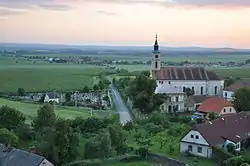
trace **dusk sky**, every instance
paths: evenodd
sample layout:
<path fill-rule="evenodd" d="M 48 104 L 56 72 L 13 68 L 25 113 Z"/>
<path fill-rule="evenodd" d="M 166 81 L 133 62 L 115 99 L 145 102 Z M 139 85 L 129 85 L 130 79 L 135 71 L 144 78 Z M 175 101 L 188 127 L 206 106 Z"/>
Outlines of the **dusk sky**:
<path fill-rule="evenodd" d="M 250 0 L 0 0 L 0 42 L 37 43 L 79 44 L 97 44 L 120 45 L 148 45 L 152 44 L 156 33 L 158 33 L 161 45 L 168 46 L 194 46 L 219 47 L 250 48 Z"/>

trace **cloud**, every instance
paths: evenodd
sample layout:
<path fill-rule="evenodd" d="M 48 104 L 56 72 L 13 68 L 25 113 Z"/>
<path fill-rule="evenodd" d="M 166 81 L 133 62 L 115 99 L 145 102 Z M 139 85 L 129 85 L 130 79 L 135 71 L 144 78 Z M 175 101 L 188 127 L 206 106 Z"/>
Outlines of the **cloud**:
<path fill-rule="evenodd" d="M 23 11 L 16 10 L 12 10 L 3 8 L 0 8 L 0 16 L 16 15 L 23 14 Z"/>
<path fill-rule="evenodd" d="M 13 9 L 30 9 L 39 8 L 51 10 L 60 10 L 58 11 L 68 10 L 72 7 L 71 6 L 66 4 L 67 1 L 63 0 L 59 1 L 60 0 L 0 0 L 0 6 L 3 7 Z"/>
<path fill-rule="evenodd" d="M 182 4 L 188 5 L 205 6 L 235 6 L 250 7 L 250 0 L 176 0 L 177 3 Z"/>
<path fill-rule="evenodd" d="M 119 14 L 115 12 L 111 12 L 100 10 L 98 11 L 96 11 L 96 13 L 105 15 L 112 16 Z"/>

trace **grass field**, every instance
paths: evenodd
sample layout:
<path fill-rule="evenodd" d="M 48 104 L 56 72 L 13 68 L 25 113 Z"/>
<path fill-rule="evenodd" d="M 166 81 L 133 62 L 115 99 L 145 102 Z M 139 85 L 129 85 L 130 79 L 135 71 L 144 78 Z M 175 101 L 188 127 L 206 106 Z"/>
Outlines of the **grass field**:
<path fill-rule="evenodd" d="M 23 88 L 27 91 L 63 90 L 69 90 L 82 88 L 86 85 L 93 86 L 93 77 L 98 75 L 104 69 L 89 65 L 65 64 L 47 64 L 49 63 L 31 64 L 29 63 L 27 64 L 24 62 L 16 64 L 11 60 L 5 60 L 7 59 L 2 57 L 0 65 L 0 75 L 1 81 L 0 92 L 16 92 L 18 88 Z"/>
<path fill-rule="evenodd" d="M 38 104 L 25 103 L 16 101 L 7 100 L 7 99 L 0 98 L 0 106 L 2 106 L 6 105 L 9 107 L 14 108 L 18 110 L 23 113 L 26 117 L 28 122 L 34 117 L 37 115 L 37 110 L 42 106 Z M 90 112 L 86 109 L 71 108 L 67 107 L 62 107 L 56 106 L 55 109 L 56 114 L 60 117 L 68 119 L 73 119 L 77 117 L 80 117 L 87 118 L 91 116 Z M 93 116 L 102 118 L 103 117 L 107 116 L 110 114 L 107 112 L 100 112 L 96 113 L 97 112 L 93 113 Z"/>
<path fill-rule="evenodd" d="M 157 166 L 157 164 L 150 162 L 143 161 L 139 162 L 134 162 L 126 163 L 120 162 L 115 164 L 105 165 L 108 166 Z"/>

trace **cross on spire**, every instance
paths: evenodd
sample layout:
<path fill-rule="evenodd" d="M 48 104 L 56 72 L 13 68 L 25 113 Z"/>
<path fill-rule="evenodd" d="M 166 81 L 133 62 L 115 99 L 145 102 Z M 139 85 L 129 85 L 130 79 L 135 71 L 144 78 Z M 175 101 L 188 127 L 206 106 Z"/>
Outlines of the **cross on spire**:
<path fill-rule="evenodd" d="M 159 51 L 158 39 L 158 35 L 156 34 L 154 47 L 154 51 Z"/>

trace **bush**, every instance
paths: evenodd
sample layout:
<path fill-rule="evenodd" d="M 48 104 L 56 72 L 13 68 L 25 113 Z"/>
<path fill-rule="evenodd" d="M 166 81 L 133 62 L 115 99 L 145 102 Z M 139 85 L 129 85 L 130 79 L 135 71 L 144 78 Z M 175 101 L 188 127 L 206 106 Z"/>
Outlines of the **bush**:
<path fill-rule="evenodd" d="M 213 157 L 214 159 L 221 163 L 226 160 L 230 158 L 234 157 L 234 155 L 230 153 L 226 152 L 221 148 L 216 147 L 212 147 Z"/>

